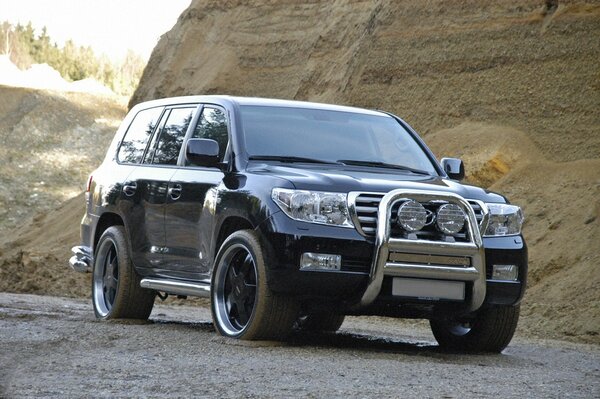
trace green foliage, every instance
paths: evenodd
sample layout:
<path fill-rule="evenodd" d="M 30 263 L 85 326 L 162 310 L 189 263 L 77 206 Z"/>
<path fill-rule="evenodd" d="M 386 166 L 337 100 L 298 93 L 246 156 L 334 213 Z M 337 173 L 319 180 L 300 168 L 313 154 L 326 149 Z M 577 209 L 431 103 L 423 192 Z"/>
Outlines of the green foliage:
<path fill-rule="evenodd" d="M 130 49 L 122 62 L 114 63 L 104 55 L 99 56 L 95 54 L 91 47 L 77 46 L 73 41 L 69 40 L 61 47 L 52 42 L 45 27 L 37 36 L 30 22 L 25 26 L 20 24 L 14 25 L 4 21 L 0 26 L 0 54 L 8 54 L 12 62 L 21 69 L 25 69 L 35 63 L 46 63 L 60 73 L 63 78 L 69 81 L 74 81 L 89 78 L 93 78 L 108 87 L 116 93 L 129 96 L 135 90 L 145 66 L 145 61 L 141 57 Z"/>

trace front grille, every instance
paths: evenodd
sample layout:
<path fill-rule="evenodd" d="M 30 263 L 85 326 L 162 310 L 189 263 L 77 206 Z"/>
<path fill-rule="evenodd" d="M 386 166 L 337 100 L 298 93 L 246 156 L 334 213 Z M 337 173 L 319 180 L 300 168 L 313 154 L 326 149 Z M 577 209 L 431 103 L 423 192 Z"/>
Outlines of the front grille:
<path fill-rule="evenodd" d="M 378 206 L 385 194 L 361 194 L 355 198 L 355 209 L 360 228 L 365 235 L 370 236 L 374 236 L 376 231 L 377 225 Z"/>
<path fill-rule="evenodd" d="M 468 201 L 472 208 L 476 217 L 476 220 L 480 226 L 483 218 L 483 211 L 481 207 L 477 201 L 470 200 Z"/>
<path fill-rule="evenodd" d="M 355 199 L 355 214 L 359 229 L 365 236 L 374 236 L 377 228 L 377 224 L 378 208 L 384 194 L 372 193 L 361 193 Z M 433 226 L 429 226 L 419 233 L 419 238 L 436 240 L 440 239 L 440 233 L 436 231 Z M 468 200 L 474 212 L 478 224 L 481 224 L 483 217 L 483 210 L 477 201 L 472 200 Z M 424 203 L 423 205 L 428 209 L 434 212 L 440 204 L 432 203 Z M 392 209 L 392 226 L 395 226 L 396 209 Z M 458 234 L 459 242 L 468 238 L 463 234 Z"/>

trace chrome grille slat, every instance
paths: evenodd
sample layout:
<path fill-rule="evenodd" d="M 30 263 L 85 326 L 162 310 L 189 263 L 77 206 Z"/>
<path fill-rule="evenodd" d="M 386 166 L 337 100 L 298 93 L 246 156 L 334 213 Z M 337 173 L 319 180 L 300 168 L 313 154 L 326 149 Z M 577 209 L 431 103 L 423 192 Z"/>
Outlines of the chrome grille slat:
<path fill-rule="evenodd" d="M 361 222 L 368 223 L 376 223 L 378 218 L 374 217 L 360 216 L 358 217 Z"/>
<path fill-rule="evenodd" d="M 477 221 L 480 225 L 483 218 L 483 211 L 480 205 L 475 201 L 469 200 L 469 204 L 473 210 Z"/>
<path fill-rule="evenodd" d="M 357 213 L 377 213 L 377 207 L 358 206 L 356 208 Z"/>
<path fill-rule="evenodd" d="M 359 231 L 368 236 L 374 236 L 377 228 L 377 221 L 378 207 L 384 195 L 385 194 L 362 193 L 355 198 L 354 205 L 354 211 L 356 215 L 356 220 L 358 223 Z"/>

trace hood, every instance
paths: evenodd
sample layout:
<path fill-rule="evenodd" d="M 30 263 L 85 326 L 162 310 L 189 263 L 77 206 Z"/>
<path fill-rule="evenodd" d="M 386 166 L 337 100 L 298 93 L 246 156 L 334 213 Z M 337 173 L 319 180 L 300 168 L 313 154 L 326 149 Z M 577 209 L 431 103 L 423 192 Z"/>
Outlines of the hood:
<path fill-rule="evenodd" d="M 296 189 L 305 190 L 340 192 L 349 192 L 353 191 L 386 193 L 392 190 L 402 188 L 409 189 L 439 191 L 455 193 L 467 199 L 475 199 L 490 202 L 506 202 L 505 198 L 499 195 L 474 186 L 466 185 L 443 177 L 415 174 L 411 172 L 384 168 L 341 165 L 327 165 L 297 164 L 287 165 L 259 163 L 248 167 L 246 171 L 253 174 L 262 175 L 269 175 L 289 181 Z"/>

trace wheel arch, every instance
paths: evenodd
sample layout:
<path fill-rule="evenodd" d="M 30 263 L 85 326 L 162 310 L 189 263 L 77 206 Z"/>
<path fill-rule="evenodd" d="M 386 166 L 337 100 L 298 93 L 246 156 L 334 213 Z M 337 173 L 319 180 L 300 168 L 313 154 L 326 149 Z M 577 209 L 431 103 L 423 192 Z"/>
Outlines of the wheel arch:
<path fill-rule="evenodd" d="M 223 220 L 220 226 L 215 243 L 213 251 L 213 258 L 215 257 L 221 246 L 227 237 L 228 237 L 236 231 L 249 229 L 251 230 L 255 228 L 251 222 L 247 219 L 243 217 L 239 216 L 230 216 Z"/>
<path fill-rule="evenodd" d="M 98 243 L 102 235 L 109 227 L 117 225 L 124 226 L 124 222 L 121 216 L 115 213 L 111 212 L 104 212 L 101 216 L 97 222 L 94 237 L 92 251 L 96 252 L 95 251 Z"/>

